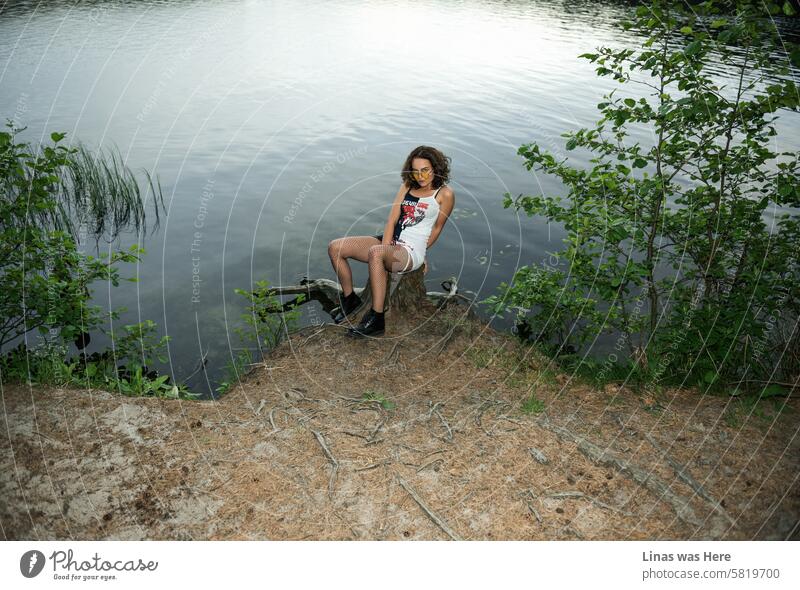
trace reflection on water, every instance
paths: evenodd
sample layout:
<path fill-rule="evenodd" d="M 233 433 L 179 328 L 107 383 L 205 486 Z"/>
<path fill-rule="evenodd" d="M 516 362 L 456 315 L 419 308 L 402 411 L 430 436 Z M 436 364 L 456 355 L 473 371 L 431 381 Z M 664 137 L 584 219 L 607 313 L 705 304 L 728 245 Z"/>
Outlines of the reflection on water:
<path fill-rule="evenodd" d="M 302 276 L 335 278 L 326 253 L 329 240 L 347 234 L 371 234 L 381 230 L 399 182 L 399 169 L 409 150 L 422 143 L 437 146 L 453 159 L 451 184 L 457 196 L 456 212 L 430 254 L 429 288 L 455 274 L 461 286 L 485 298 L 520 265 L 545 259 L 546 251 L 560 249 L 561 232 L 539 221 L 518 217 L 501 206 L 502 195 L 561 190 L 555 180 L 527 173 L 515 150 L 532 140 L 564 156 L 562 132 L 595 122 L 596 105 L 613 84 L 594 75 L 592 64 L 575 57 L 602 44 L 619 46 L 627 41 L 611 24 L 635 3 L 430 1 L 399 5 L 391 1 L 294 3 L 245 1 L 47 2 L 37 1 L 5 3 L 0 13 L 0 99 L 4 116 L 28 127 L 22 137 L 39 142 L 56 129 L 96 147 L 117 145 L 131 167 L 157 171 L 168 203 L 168 217 L 156 234 L 145 238 L 146 256 L 135 272 L 139 278 L 137 290 L 97 293 L 105 306 L 127 306 L 126 324 L 150 317 L 171 337 L 169 369 L 179 377 L 192 372 L 202 351 L 209 351 L 208 379 L 214 381 L 239 344 L 233 332 L 245 304 L 232 291 L 265 278 L 273 284 L 297 283 Z M 797 119 L 783 115 L 784 137 L 797 137 Z M 367 280 L 366 266 L 353 264 L 357 284 Z M 190 384 L 198 390 L 206 387 L 203 376 Z M 569 153 L 580 165 L 582 155 Z"/>

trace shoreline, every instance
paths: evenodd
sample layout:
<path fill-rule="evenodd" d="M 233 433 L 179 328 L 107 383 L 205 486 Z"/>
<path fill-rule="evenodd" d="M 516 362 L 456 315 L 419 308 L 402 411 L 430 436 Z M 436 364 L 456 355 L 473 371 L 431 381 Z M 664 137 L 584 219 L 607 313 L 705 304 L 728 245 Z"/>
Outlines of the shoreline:
<path fill-rule="evenodd" d="M 725 423 L 727 400 L 686 391 L 666 391 L 659 411 L 634 392 L 609 386 L 600 391 L 552 371 L 511 335 L 497 333 L 453 307 L 440 312 L 426 305 L 417 316 L 395 321 L 388 311 L 386 337 L 367 341 L 346 339 L 343 326 L 327 325 L 309 333 L 295 333 L 266 356 L 243 381 L 220 399 L 191 401 L 125 397 L 107 392 L 5 385 L 1 491 L 6 499 L 0 514 L 6 539 L 537 539 L 778 539 L 797 534 L 800 496 L 793 483 L 800 468 L 800 440 L 793 435 L 798 400 L 788 399 L 789 409 L 771 421 L 753 416 L 736 427 Z M 532 390 L 542 407 L 526 404 Z"/>

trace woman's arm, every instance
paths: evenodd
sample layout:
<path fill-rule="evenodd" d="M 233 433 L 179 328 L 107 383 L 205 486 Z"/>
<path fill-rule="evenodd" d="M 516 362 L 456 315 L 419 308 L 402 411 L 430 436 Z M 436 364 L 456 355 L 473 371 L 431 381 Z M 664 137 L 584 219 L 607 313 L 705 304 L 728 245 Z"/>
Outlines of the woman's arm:
<path fill-rule="evenodd" d="M 400 216 L 401 210 L 401 204 L 406 192 L 408 189 L 403 182 L 401 186 L 398 190 L 391 208 L 387 222 L 384 228 L 382 243 L 384 245 L 391 245 L 392 243 L 395 226 Z"/>
<path fill-rule="evenodd" d="M 430 248 L 436 241 L 451 213 L 454 207 L 455 198 L 454 193 L 450 187 L 447 186 L 442 188 L 439 194 L 442 196 L 442 203 L 440 207 L 440 211 L 427 242 L 427 248 Z"/>

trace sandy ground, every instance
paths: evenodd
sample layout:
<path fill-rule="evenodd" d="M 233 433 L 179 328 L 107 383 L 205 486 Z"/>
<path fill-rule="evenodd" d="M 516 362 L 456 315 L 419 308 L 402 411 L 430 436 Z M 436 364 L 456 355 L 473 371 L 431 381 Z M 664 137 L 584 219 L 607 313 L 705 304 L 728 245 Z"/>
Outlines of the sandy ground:
<path fill-rule="evenodd" d="M 430 308 L 400 324 L 388 313 L 386 336 L 359 342 L 345 337 L 341 326 L 308 327 L 274 350 L 237 388 L 219 401 L 192 402 L 129 398 L 105 392 L 5 385 L 0 440 L 0 523 L 4 539 L 375 539 L 797 539 L 800 515 L 798 401 L 789 399 L 782 411 L 762 405 L 752 412 L 726 399 L 685 391 L 664 391 L 654 399 L 614 385 L 599 391 L 553 371 L 509 336 L 496 333 L 454 308 L 438 313 Z M 543 413 L 524 413 L 521 404 L 533 392 L 543 403 Z"/>

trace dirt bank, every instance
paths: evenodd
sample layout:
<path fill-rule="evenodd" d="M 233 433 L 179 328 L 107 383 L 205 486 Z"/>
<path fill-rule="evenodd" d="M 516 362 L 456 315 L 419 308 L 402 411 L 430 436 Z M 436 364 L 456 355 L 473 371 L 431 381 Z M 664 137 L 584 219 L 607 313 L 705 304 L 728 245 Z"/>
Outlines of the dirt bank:
<path fill-rule="evenodd" d="M 386 337 L 359 342 L 346 338 L 338 325 L 307 329 L 282 344 L 242 384 L 220 401 L 188 402 L 129 398 L 104 392 L 4 386 L 0 447 L 0 522 L 5 539 L 784 539 L 798 537 L 800 444 L 796 399 L 780 413 L 747 412 L 720 398 L 672 390 L 653 400 L 613 386 L 601 392 L 551 371 L 508 337 L 463 317 L 463 309 L 436 313 L 429 307 L 400 325 L 389 313 Z M 545 411 L 526 414 L 522 406 L 533 390 Z M 523 407 L 538 410 L 534 400 Z"/>

